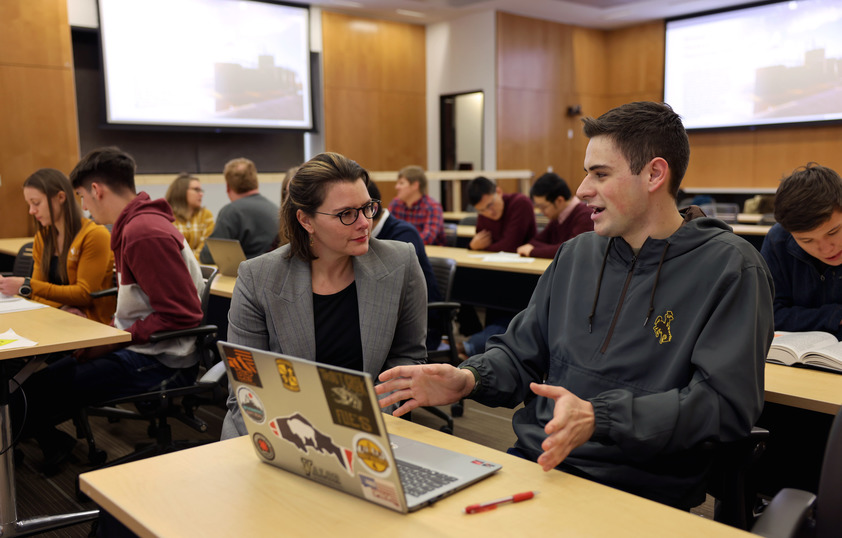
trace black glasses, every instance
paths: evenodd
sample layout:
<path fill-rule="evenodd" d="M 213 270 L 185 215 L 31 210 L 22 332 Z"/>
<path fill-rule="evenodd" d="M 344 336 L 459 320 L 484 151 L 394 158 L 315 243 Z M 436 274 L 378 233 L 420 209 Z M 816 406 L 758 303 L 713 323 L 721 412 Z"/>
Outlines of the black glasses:
<path fill-rule="evenodd" d="M 359 208 L 352 208 L 346 209 L 336 214 L 316 211 L 314 213 L 338 217 L 341 223 L 347 226 L 353 225 L 357 220 L 361 212 L 365 218 L 372 219 L 378 213 L 381 206 L 380 200 L 372 200 Z"/>

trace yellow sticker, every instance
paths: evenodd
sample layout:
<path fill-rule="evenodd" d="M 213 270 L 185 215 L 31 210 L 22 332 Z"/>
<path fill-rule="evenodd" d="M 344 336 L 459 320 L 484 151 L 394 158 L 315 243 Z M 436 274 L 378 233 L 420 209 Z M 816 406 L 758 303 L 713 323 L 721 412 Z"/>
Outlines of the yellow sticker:
<path fill-rule="evenodd" d="M 364 438 L 359 438 L 356 443 L 356 449 L 357 457 L 364 462 L 368 468 L 377 473 L 383 473 L 389 469 L 389 462 L 382 449 L 372 440 Z"/>
<path fill-rule="evenodd" d="M 3 346 L 17 341 L 17 339 L 0 339 L 0 346 Z"/>

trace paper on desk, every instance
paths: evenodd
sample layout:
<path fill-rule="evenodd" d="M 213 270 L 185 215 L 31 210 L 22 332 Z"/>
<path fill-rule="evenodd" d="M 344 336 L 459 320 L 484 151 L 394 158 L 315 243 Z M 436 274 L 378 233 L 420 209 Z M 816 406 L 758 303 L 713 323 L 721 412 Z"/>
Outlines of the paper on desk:
<path fill-rule="evenodd" d="M 37 342 L 24 338 L 18 335 L 11 328 L 5 332 L 0 334 L 0 350 L 12 349 L 37 346 Z"/>
<path fill-rule="evenodd" d="M 480 258 L 482 261 L 493 262 L 520 263 L 531 263 L 536 259 L 532 257 L 523 257 L 516 253 L 505 252 L 501 251 L 493 254 L 469 254 L 470 257 Z"/>
<path fill-rule="evenodd" d="M 0 301 L 0 314 L 5 313 L 17 312 L 38 309 L 47 307 L 47 305 L 24 299 L 16 296 L 13 300 L 4 300 Z"/>

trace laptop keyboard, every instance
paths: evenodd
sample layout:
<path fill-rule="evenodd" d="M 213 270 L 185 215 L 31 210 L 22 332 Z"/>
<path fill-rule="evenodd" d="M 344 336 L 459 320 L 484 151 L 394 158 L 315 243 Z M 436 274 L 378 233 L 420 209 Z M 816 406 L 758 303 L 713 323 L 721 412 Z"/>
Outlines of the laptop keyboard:
<path fill-rule="evenodd" d="M 397 466 L 403 488 L 407 495 L 417 497 L 453 482 L 457 480 L 457 477 L 438 472 L 429 468 L 424 467 L 409 463 L 405 461 L 397 460 Z"/>

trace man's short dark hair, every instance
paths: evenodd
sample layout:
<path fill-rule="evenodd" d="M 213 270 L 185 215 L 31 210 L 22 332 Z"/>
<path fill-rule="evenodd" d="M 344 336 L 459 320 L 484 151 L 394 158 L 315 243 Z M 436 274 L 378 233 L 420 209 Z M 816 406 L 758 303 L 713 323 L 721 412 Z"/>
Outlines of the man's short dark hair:
<path fill-rule="evenodd" d="M 661 157 L 668 163 L 671 174 L 669 189 L 670 194 L 675 197 L 686 172 L 690 154 L 689 140 L 679 115 L 666 103 L 646 102 L 632 102 L 610 110 L 596 119 L 587 117 L 582 120 L 584 124 L 584 133 L 587 137 L 606 136 L 611 139 L 621 153 L 627 159 L 632 174 L 637 174 L 654 158 Z"/>
<path fill-rule="evenodd" d="M 88 191 L 92 182 L 102 183 L 117 194 L 127 191 L 135 193 L 135 177 L 136 164 L 132 156 L 115 146 L 97 148 L 91 151 L 82 158 L 69 175 L 74 189 L 81 187 Z"/>
<path fill-rule="evenodd" d="M 776 220 L 788 232 L 805 232 L 813 230 L 830 219 L 834 211 L 842 210 L 842 179 L 838 173 L 829 168 L 810 161 L 806 166 L 797 168 L 790 176 L 782 180 L 776 192 L 774 204 L 774 215 Z"/>
<path fill-rule="evenodd" d="M 467 190 L 469 203 L 474 206 L 486 195 L 494 194 L 496 191 L 496 184 L 491 180 L 483 176 L 479 176 L 471 181 L 468 185 Z"/>
<path fill-rule="evenodd" d="M 381 194 L 379 189 L 373 180 L 369 180 L 367 187 L 370 198 L 376 200 L 381 200 Z"/>
<path fill-rule="evenodd" d="M 564 200 L 569 200 L 572 196 L 570 189 L 565 180 L 553 172 L 547 172 L 538 178 L 532 186 L 530 190 L 530 197 L 534 199 L 535 196 L 540 196 L 544 198 L 552 204 L 560 195 Z"/>

